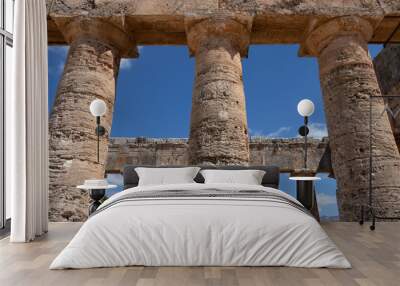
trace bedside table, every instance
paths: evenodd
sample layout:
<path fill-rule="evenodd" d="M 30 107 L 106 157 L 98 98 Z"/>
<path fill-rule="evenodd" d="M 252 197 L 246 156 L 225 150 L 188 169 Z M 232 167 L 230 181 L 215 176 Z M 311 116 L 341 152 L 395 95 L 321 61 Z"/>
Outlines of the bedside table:
<path fill-rule="evenodd" d="M 108 189 L 115 188 L 118 186 L 116 185 L 109 185 L 107 181 L 108 180 L 102 179 L 100 180 L 85 180 L 85 181 L 84 185 L 80 185 L 76 188 L 81 189 L 89 191 L 89 195 L 92 200 L 92 202 L 89 206 L 88 210 L 89 216 L 97 210 L 97 209 L 101 204 L 100 200 L 104 197 L 107 188 Z"/>
<path fill-rule="evenodd" d="M 305 208 L 306 208 L 312 213 L 315 218 L 319 221 L 319 214 L 316 197 L 314 182 L 322 179 L 320 177 L 312 176 L 292 176 L 288 178 L 291 180 L 296 181 L 296 194 L 297 200 L 303 204 Z"/>

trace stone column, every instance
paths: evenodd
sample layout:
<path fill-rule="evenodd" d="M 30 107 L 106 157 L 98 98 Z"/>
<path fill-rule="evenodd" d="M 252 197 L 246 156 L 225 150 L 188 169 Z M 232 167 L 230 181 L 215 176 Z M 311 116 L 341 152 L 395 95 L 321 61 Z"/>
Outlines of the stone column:
<path fill-rule="evenodd" d="M 49 155 L 50 175 L 49 198 L 49 215 L 51 221 L 81 221 L 86 219 L 89 202 L 88 192 L 76 189 L 76 185 L 83 183 L 85 179 L 104 177 L 105 162 L 112 119 L 116 82 L 121 57 L 129 57 L 136 56 L 136 48 L 128 36 L 118 28 L 108 23 L 92 20 L 76 20 L 68 24 L 62 26 L 65 38 L 70 44 L 68 57 L 63 74 L 58 86 L 57 94 L 49 122 Z M 104 100 L 107 105 L 107 113 L 101 119 L 101 123 L 106 129 L 106 135 L 101 137 L 100 148 L 100 162 L 97 164 L 97 137 L 95 133 L 96 122 L 89 110 L 90 102 L 97 98 Z"/>
<path fill-rule="evenodd" d="M 378 54 L 374 60 L 374 65 L 381 91 L 385 95 L 397 96 L 396 97 L 386 98 L 386 102 L 388 110 L 388 114 L 398 149 L 400 150 L 400 68 L 399 70 L 400 62 L 400 44 L 390 44 Z"/>
<path fill-rule="evenodd" d="M 196 58 L 196 71 L 192 102 L 192 107 L 189 144 L 189 155 L 191 164 L 243 165 L 247 165 L 249 161 L 249 148 L 247 123 L 242 75 L 241 57 L 246 55 L 249 42 L 251 19 L 247 18 L 215 17 L 202 19 L 186 19 L 187 38 L 190 51 Z"/>
<path fill-rule="evenodd" d="M 368 51 L 367 43 L 373 32 L 373 28 L 368 21 L 355 17 L 344 17 L 334 19 L 315 28 L 308 36 L 303 47 L 305 53 L 318 57 L 321 85 L 323 94 L 332 158 L 333 168 L 338 185 L 338 191 L 337 195 L 340 215 L 341 220 L 352 221 L 359 219 L 359 210 L 358 205 L 367 201 L 369 181 L 369 97 L 381 95 L 372 61 Z M 388 118 L 384 110 L 384 101 L 376 98 L 372 103 L 372 111 L 374 124 L 372 141 L 373 145 L 373 191 L 374 201 L 379 203 L 382 208 L 383 214 L 391 216 L 400 213 L 400 158 Z"/>

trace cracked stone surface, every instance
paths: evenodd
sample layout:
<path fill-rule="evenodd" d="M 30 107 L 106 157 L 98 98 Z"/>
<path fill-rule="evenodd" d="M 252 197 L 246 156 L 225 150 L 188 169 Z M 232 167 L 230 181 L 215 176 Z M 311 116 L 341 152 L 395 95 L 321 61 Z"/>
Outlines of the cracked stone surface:
<path fill-rule="evenodd" d="M 355 17 L 344 17 L 336 19 L 316 28 L 308 37 L 306 41 L 309 51 L 313 51 L 318 58 L 328 131 L 329 135 L 333 169 L 338 183 L 338 205 L 341 220 L 350 221 L 359 220 L 359 204 L 367 202 L 367 197 L 369 182 L 369 96 L 380 96 L 381 92 L 377 80 L 372 61 L 368 52 L 367 41 L 372 34 L 372 29 L 369 22 Z M 376 99 L 372 101 L 373 131 L 372 141 L 373 149 L 373 172 L 372 189 L 375 202 L 379 202 L 381 213 L 387 216 L 400 215 L 400 159 L 399 152 L 396 145 L 387 114 L 383 112 L 385 107 L 382 99 Z"/>
<path fill-rule="evenodd" d="M 99 40 L 98 34 L 91 36 L 80 31 L 81 25 L 72 25 L 72 31 L 68 31 L 72 36 L 68 57 L 58 89 L 49 124 L 49 145 L 50 175 L 49 198 L 49 216 L 51 221 L 83 221 L 87 216 L 87 211 L 89 203 L 89 197 L 87 191 L 78 190 L 76 186 L 83 183 L 85 179 L 100 179 L 104 177 L 105 163 L 108 146 L 108 139 L 111 127 L 113 108 L 115 97 L 115 87 L 120 61 L 120 50 L 113 47 L 112 43 Z M 101 119 L 101 124 L 107 129 L 105 136 L 101 137 L 100 146 L 100 161 L 97 163 L 97 137 L 95 133 L 96 122 L 89 110 L 90 102 L 97 98 L 104 100 L 107 106 L 107 112 Z"/>
<path fill-rule="evenodd" d="M 189 160 L 190 164 L 247 165 L 249 161 L 248 132 L 242 74 L 241 53 L 247 50 L 249 31 L 246 25 L 234 19 L 228 18 L 208 18 L 192 23 L 188 23 L 188 39 L 189 47 L 196 59 L 196 67 L 195 80 L 192 101 L 192 107 L 189 144 Z"/>
<path fill-rule="evenodd" d="M 299 43 L 304 40 L 304 35 L 310 24 L 316 21 L 325 21 L 329 19 L 346 15 L 358 16 L 374 22 L 377 26 L 373 37 L 371 41 L 375 43 L 384 43 L 396 27 L 398 22 L 393 16 L 400 16 L 400 2 L 395 0 L 243 0 L 115 0 L 47 0 L 48 18 L 49 43 L 61 44 L 66 42 L 58 26 L 53 21 L 75 17 L 86 17 L 111 21 L 135 37 L 139 45 L 186 44 L 185 18 L 189 16 L 208 16 L 217 13 L 247 14 L 254 17 L 250 40 L 252 44 Z M 400 41 L 400 33 L 394 39 Z"/>
<path fill-rule="evenodd" d="M 384 43 L 399 23 L 393 16 L 400 16 L 400 2 L 396 0 L 353 0 L 349 1 L 329 0 L 252 0 L 248 1 L 210 0 L 115 0 L 47 0 L 49 44 L 71 44 L 70 53 L 63 78 L 60 83 L 56 102 L 50 124 L 50 161 L 51 165 L 50 216 L 51 220 L 81 220 L 85 218 L 88 200 L 85 192 L 71 188 L 90 176 L 99 176 L 104 173 L 104 163 L 107 146 L 107 137 L 103 138 L 100 165 L 94 162 L 94 120 L 88 112 L 88 105 L 94 97 L 104 98 L 112 111 L 115 83 L 120 57 L 133 57 L 137 55 L 136 45 L 189 45 L 190 52 L 196 57 L 196 79 L 193 95 L 192 128 L 189 157 L 191 163 L 236 164 L 246 164 L 256 158 L 264 158 L 262 162 L 269 162 L 270 158 L 254 157 L 245 138 L 247 128 L 242 78 L 241 57 L 246 56 L 249 44 L 288 44 L 303 43 L 305 33 L 328 22 L 330 28 L 319 30 L 322 34 L 314 33 L 314 39 L 322 40 L 323 46 L 316 50 L 310 45 L 302 45 L 301 54 L 318 55 L 321 69 L 321 78 L 330 134 L 334 139 L 332 143 L 335 172 L 338 179 L 341 217 L 347 220 L 356 219 L 355 205 L 365 200 L 366 168 L 366 131 L 365 126 L 366 96 L 380 93 L 365 47 L 366 42 Z M 375 151 L 377 158 L 374 168 L 374 191 L 383 204 L 385 215 L 398 211 L 398 154 L 393 149 L 393 142 L 388 130 L 391 123 L 398 143 L 400 138 L 396 120 L 378 119 Z M 343 15 L 359 19 L 339 26 L 340 30 L 332 34 Z M 383 102 L 375 102 L 374 107 L 374 116 L 381 114 Z M 397 76 L 397 57 L 393 56 L 389 61 L 394 68 L 392 75 Z M 107 115 L 103 121 L 108 131 L 111 126 L 111 115 Z M 390 82 L 378 76 L 384 90 Z M 388 69 L 377 73 L 388 78 Z M 400 42 L 399 33 L 391 40 Z M 388 102 L 392 107 L 397 100 Z M 215 138 L 219 145 L 211 143 Z"/>
<path fill-rule="evenodd" d="M 380 86 L 382 93 L 386 95 L 397 96 L 399 98 L 387 98 L 386 102 L 390 111 L 388 113 L 389 118 L 398 148 L 400 149 L 400 67 L 400 44 L 392 44 L 383 49 L 374 60 L 374 65 Z"/>
<path fill-rule="evenodd" d="M 158 139 L 141 137 L 135 138 L 115 137 L 110 139 L 106 163 L 106 173 L 122 173 L 124 166 L 127 164 L 147 166 L 184 166 L 189 165 L 188 144 L 188 140 L 183 138 L 176 139 L 172 138 L 162 139 Z M 281 171 L 290 173 L 303 167 L 304 153 L 304 140 L 301 138 L 279 139 L 275 139 L 259 137 L 249 139 L 250 157 L 249 166 L 272 165 L 279 166 Z M 327 138 L 319 139 L 308 138 L 308 165 L 311 170 L 329 173 L 331 172 L 330 152 Z"/>

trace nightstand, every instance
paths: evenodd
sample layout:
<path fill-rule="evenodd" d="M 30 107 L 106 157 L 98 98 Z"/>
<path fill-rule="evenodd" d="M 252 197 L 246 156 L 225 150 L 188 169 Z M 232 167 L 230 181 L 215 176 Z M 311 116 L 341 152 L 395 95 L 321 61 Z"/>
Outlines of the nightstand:
<path fill-rule="evenodd" d="M 305 208 L 309 210 L 318 221 L 319 219 L 319 215 L 316 197 L 314 182 L 322 179 L 320 177 L 312 176 L 292 176 L 288 179 L 296 181 L 296 194 L 297 200 L 303 204 Z"/>
<path fill-rule="evenodd" d="M 107 188 L 108 189 L 115 188 L 118 186 L 116 185 L 109 185 L 107 181 L 108 180 L 102 179 L 100 180 L 85 180 L 84 185 L 80 185 L 76 187 L 79 189 L 83 189 L 89 191 L 90 198 L 92 199 L 92 203 L 89 205 L 89 209 L 88 210 L 89 216 L 97 210 L 97 209 L 101 204 L 101 200 L 104 196 Z"/>

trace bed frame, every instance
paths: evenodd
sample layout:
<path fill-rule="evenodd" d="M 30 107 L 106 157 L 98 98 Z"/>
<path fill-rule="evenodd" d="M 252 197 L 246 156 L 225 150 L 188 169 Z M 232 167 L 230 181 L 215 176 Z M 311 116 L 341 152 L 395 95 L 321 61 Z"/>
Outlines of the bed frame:
<path fill-rule="evenodd" d="M 207 169 L 230 170 L 250 170 L 248 169 L 264 170 L 266 173 L 262 180 L 262 185 L 266 187 L 270 187 L 274 188 L 279 189 L 279 185 L 280 171 L 279 167 L 275 166 L 252 166 L 248 167 L 240 166 L 199 166 L 202 170 Z M 178 167 L 184 167 L 182 166 L 158 166 L 160 167 L 137 165 L 125 165 L 123 173 L 123 177 L 124 189 L 135 187 L 138 185 L 139 179 L 138 175 L 135 170 L 136 167 L 150 167 L 155 168 Z M 204 178 L 199 172 L 194 180 L 198 183 L 204 183 Z"/>

